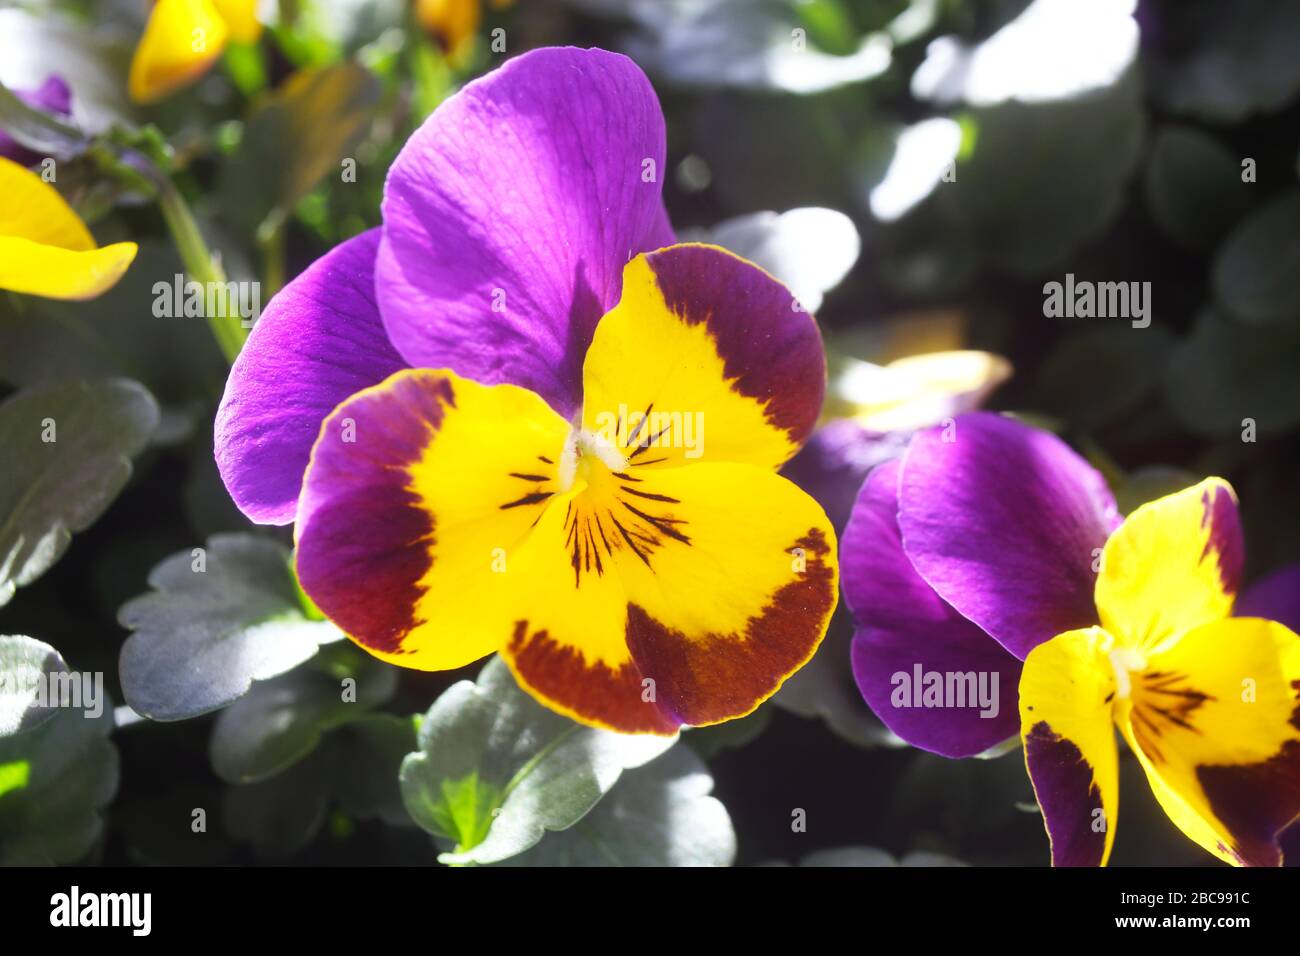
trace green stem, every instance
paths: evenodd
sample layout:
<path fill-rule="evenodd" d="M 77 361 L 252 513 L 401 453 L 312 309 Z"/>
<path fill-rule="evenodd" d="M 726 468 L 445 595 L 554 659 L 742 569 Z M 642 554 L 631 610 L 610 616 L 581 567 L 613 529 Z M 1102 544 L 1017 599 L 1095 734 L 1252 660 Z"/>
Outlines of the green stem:
<path fill-rule="evenodd" d="M 285 280 L 285 261 L 286 251 L 285 220 L 283 216 L 272 214 L 257 231 L 257 242 L 262 255 L 263 273 L 263 298 L 268 301 L 283 287 Z"/>
<path fill-rule="evenodd" d="M 160 207 L 186 271 L 192 279 L 210 290 L 213 284 L 225 285 L 226 277 L 220 263 L 208 249 L 192 213 L 180 193 L 170 179 L 164 176 L 156 182 Z M 228 298 L 208 295 L 205 313 L 210 327 L 219 347 L 229 363 L 234 363 L 248 335 L 237 309 L 231 309 Z M 222 308 L 215 308 L 218 301 L 222 303 Z"/>

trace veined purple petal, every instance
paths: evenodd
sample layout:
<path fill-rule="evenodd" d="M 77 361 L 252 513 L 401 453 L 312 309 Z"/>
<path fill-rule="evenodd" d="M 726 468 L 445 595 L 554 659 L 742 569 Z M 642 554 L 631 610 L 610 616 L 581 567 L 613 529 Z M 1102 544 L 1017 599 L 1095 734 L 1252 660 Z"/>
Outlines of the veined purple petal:
<path fill-rule="evenodd" d="M 390 170 L 383 204 L 384 236 L 376 267 L 378 300 L 389 335 L 399 352 L 415 367 L 448 368 L 484 384 L 511 383 L 536 391 L 567 419 L 580 407 L 583 359 L 598 320 L 619 300 L 623 266 L 635 255 L 673 242 L 660 194 L 665 160 L 665 125 L 654 90 L 640 69 L 628 58 L 596 49 L 546 48 L 517 57 L 445 102 L 408 141 Z"/>
<path fill-rule="evenodd" d="M 236 504 L 254 522 L 284 525 L 293 521 L 303 475 L 322 422 L 337 405 L 356 392 L 380 382 L 406 365 L 387 339 L 374 299 L 374 259 L 381 232 L 376 228 L 343 243 L 311 265 L 271 300 L 232 368 L 215 422 L 215 457 L 224 482 Z"/>
<path fill-rule="evenodd" d="M 1236 602 L 1233 614 L 1237 617 L 1258 617 L 1279 622 L 1295 632 L 1300 633 L 1300 564 L 1291 564 L 1280 568 L 1254 583 L 1243 591 Z"/>
<path fill-rule="evenodd" d="M 897 520 L 899 463 L 895 458 L 874 469 L 863 486 L 841 542 L 841 568 L 844 593 L 857 625 L 851 652 L 854 677 L 867 704 L 894 733 L 916 746 L 949 757 L 971 757 L 1018 733 L 1017 694 L 1021 665 L 1007 650 L 945 603 L 914 570 L 903 551 Z"/>
<path fill-rule="evenodd" d="M 957 417 L 953 423 L 919 432 L 903 458 L 899 518 L 905 552 L 921 576 L 955 609 L 981 627 L 1021 660 L 1038 644 L 1064 632 L 1096 624 L 1094 560 L 1121 519 L 1104 478 L 1056 436 L 995 414 L 979 412 Z"/>
<path fill-rule="evenodd" d="M 68 117 L 71 113 L 71 90 L 61 76 L 55 74 L 48 77 L 38 89 L 27 91 L 12 90 L 17 98 L 31 108 L 60 117 Z M 30 166 L 40 161 L 43 157 L 39 154 L 21 145 L 2 129 L 0 129 L 0 156 L 24 166 Z"/>

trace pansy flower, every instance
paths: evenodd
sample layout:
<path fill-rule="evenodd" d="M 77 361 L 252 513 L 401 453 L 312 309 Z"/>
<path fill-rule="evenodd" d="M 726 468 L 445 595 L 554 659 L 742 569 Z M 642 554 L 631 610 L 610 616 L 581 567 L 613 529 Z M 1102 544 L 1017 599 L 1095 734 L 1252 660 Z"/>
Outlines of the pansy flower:
<path fill-rule="evenodd" d="M 35 173 L 9 159 L 0 157 L 0 194 L 6 198 L 0 210 L 0 289 L 54 299 L 81 300 L 96 297 L 116 284 L 136 256 L 137 246 L 132 242 L 119 242 L 100 248 L 81 219 L 53 186 Z"/>
<path fill-rule="evenodd" d="M 1118 812 L 1118 729 L 1143 767 L 1159 804 L 1189 839 L 1234 864 L 1277 865 L 1277 836 L 1300 812 L 1300 638 L 1275 619 L 1232 616 L 1244 550 L 1234 493 L 1216 477 L 1138 508 L 1122 523 L 1102 477 L 1055 436 L 995 415 L 976 412 L 916 436 L 903 458 L 874 470 L 862 490 L 843 542 L 845 593 L 857 623 L 852 666 L 866 701 L 896 733 L 919 746 L 954 757 L 977 753 L 1018 730 L 1056 865 L 1104 865 L 1111 852 Z M 995 676 L 997 707 L 985 706 Z M 1266 609 L 1266 596 L 1251 602 L 1252 614 Z"/>
<path fill-rule="evenodd" d="M 783 285 L 751 264 L 713 246 L 674 244 L 658 185 L 665 154 L 664 121 L 649 81 L 628 58 L 598 50 L 542 49 L 514 59 L 445 102 L 408 141 L 388 174 L 381 227 L 343 244 L 310 267 L 271 302 L 232 370 L 216 425 L 216 456 L 227 487 L 245 514 L 264 523 L 296 522 L 297 569 L 303 587 L 323 612 L 371 654 L 404 667 L 454 669 L 499 650 L 523 687 L 550 707 L 594 726 L 661 734 L 748 714 L 815 652 L 837 600 L 836 538 L 820 506 L 775 471 L 807 439 L 820 411 L 826 373 L 819 331 Z"/>
<path fill-rule="evenodd" d="M 65 118 L 71 115 L 71 90 L 60 75 L 51 75 L 35 90 L 12 90 L 17 99 L 33 109 L 53 115 L 59 118 Z M 4 130 L 0 128 L 0 158 L 5 158 L 24 166 L 32 166 L 45 157 L 35 152 L 20 144 Z"/>
<path fill-rule="evenodd" d="M 129 72 L 128 91 L 132 100 L 144 104 L 156 102 L 197 80 L 207 72 L 221 55 L 230 41 L 252 43 L 260 37 L 262 27 L 256 16 L 258 0 L 156 0 L 134 53 Z"/>
<path fill-rule="evenodd" d="M 423 29 L 438 40 L 453 59 L 463 59 L 471 46 L 480 26 L 482 15 L 482 5 L 489 0 L 414 0 L 416 19 Z M 512 4 L 514 0 L 490 0 L 491 9 L 500 10 Z"/>

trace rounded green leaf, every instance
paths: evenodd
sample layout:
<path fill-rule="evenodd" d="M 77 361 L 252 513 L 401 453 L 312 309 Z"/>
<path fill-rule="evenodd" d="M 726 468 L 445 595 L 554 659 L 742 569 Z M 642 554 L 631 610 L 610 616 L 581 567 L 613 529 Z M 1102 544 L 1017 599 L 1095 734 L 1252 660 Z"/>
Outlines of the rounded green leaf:
<path fill-rule="evenodd" d="M 439 859 L 447 864 L 492 863 L 511 858 L 534 846 L 548 830 L 564 830 L 583 818 L 616 783 L 625 769 L 641 766 L 670 747 L 675 738 L 643 735 L 625 735 L 583 726 L 542 706 L 520 688 L 500 657 L 493 657 L 483 668 L 476 683 L 458 682 L 440 696 L 421 723 L 418 752 L 408 755 L 401 768 L 402 792 L 408 811 L 419 826 L 454 846 Z"/>
<path fill-rule="evenodd" d="M 680 744 L 642 767 L 626 771 L 608 794 L 593 809 L 568 829 L 547 834 L 541 842 L 525 853 L 508 861 L 508 865 L 544 867 L 561 866 L 731 866 L 736 856 L 736 837 L 726 808 L 711 795 L 714 781 L 702 761 L 690 748 Z"/>
<path fill-rule="evenodd" d="M 1300 320 L 1300 190 L 1295 190 L 1274 201 L 1245 220 L 1220 247 L 1214 263 L 1213 280 L 1216 297 L 1231 315 L 1245 323 L 1263 325 Z"/>
<path fill-rule="evenodd" d="M 275 679 L 255 683 L 247 694 L 226 709 L 217 718 L 210 743 L 210 756 L 214 770 L 222 779 L 234 783 L 254 783 L 277 775 L 313 752 L 327 731 L 364 716 L 367 712 L 389 700 L 397 686 L 397 669 L 347 645 L 332 650 L 332 661 L 317 661 Z"/>
<path fill-rule="evenodd" d="M 0 738 L 30 730 L 54 716 L 57 703 L 50 692 L 52 676 L 68 673 L 67 664 L 56 650 L 43 642 L 21 635 L 0 635 Z"/>
<path fill-rule="evenodd" d="M 0 865 L 74 863 L 86 855 L 100 836 L 103 826 L 101 812 L 118 789 L 118 755 L 109 738 L 113 725 L 113 707 L 105 700 L 96 715 L 82 709 L 62 708 L 36 728 L 11 736 L 0 737 Z"/>
<path fill-rule="evenodd" d="M 119 610 L 119 623 L 135 632 L 124 644 L 120 660 L 120 676 L 126 701 L 136 712 L 155 720 L 182 720 L 222 708 L 246 694 L 253 683 L 283 674 L 314 656 L 321 644 L 338 640 L 344 635 L 331 623 L 310 619 L 299 601 L 288 551 L 272 540 L 247 534 L 227 534 L 210 537 L 205 547 L 176 553 L 159 564 L 148 577 L 152 592 L 131 600 Z"/>
<path fill-rule="evenodd" d="M 95 382 L 75 381 L 26 389 L 0 404 L 0 445 L 4 450 L 6 465 L 0 473 L 0 606 L 8 602 L 17 588 L 29 584 L 54 564 L 68 547 L 72 534 L 91 526 L 123 488 L 132 472 L 131 458 L 141 451 L 159 423 L 159 408 L 143 386 L 128 380 L 115 379 Z"/>
<path fill-rule="evenodd" d="M 1170 124 L 1159 129 L 1154 135 L 1145 171 L 1144 188 L 1147 206 L 1156 222 L 1174 240 L 1192 249 L 1207 249 L 1222 237 L 1250 206 L 1250 184 L 1243 182 L 1240 159 L 1214 138 L 1192 127 Z"/>

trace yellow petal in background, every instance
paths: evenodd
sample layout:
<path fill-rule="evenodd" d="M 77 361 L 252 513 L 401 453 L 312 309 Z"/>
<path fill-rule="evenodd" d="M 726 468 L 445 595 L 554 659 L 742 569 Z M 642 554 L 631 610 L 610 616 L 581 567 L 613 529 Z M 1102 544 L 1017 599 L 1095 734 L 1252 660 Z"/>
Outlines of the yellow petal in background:
<path fill-rule="evenodd" d="M 138 103 L 152 103 L 191 83 L 208 70 L 225 48 L 230 32 L 225 20 L 212 0 L 160 0 L 153 8 L 131 64 L 129 79 L 129 94 Z M 240 4 L 226 3 L 232 7 Z"/>
<path fill-rule="evenodd" d="M 477 33 L 480 22 L 480 0 L 417 0 L 416 11 L 417 19 L 425 31 L 442 42 L 447 50 L 454 54 Z"/>
<path fill-rule="evenodd" d="M 262 27 L 256 16 L 258 0 L 211 0 L 228 28 L 230 39 L 242 43 L 253 43 L 260 37 Z"/>
<path fill-rule="evenodd" d="M 852 418 L 864 427 L 880 432 L 911 430 L 931 425 L 947 417 L 978 408 L 991 392 L 1011 376 L 1011 366 L 1007 360 L 995 354 L 971 350 L 952 350 L 907 356 L 882 365 L 856 361 L 846 362 L 835 379 L 832 392 L 839 403 L 835 414 Z"/>
<path fill-rule="evenodd" d="M 9 160 L 0 158 L 0 193 L 6 200 L 0 211 L 0 289 L 58 299 L 87 299 L 99 295 L 115 284 L 133 260 L 137 246 L 127 241 L 98 249 L 85 225 L 57 191 L 33 172 Z"/>

